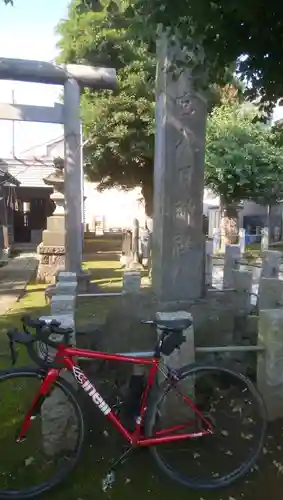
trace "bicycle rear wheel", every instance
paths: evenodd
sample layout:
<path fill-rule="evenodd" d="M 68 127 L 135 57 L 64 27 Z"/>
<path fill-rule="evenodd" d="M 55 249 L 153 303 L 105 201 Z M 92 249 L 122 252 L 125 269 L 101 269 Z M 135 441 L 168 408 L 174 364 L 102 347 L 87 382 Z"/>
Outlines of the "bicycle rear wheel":
<path fill-rule="evenodd" d="M 162 471 L 172 479 L 185 486 L 195 490 L 223 488 L 229 485 L 243 476 L 251 469 L 258 457 L 263 445 L 266 428 L 266 414 L 264 405 L 261 397 L 253 385 L 247 378 L 224 367 L 203 365 L 192 365 L 182 368 L 179 372 L 179 382 L 165 380 L 153 402 L 149 405 L 145 429 L 147 437 L 168 436 L 177 433 L 196 433 L 205 430 L 211 425 L 213 429 L 213 434 L 178 441 L 163 443 L 149 448 L 153 457 Z M 194 410 L 183 398 L 184 396 L 190 399 L 198 410 Z M 171 431 L 165 431 L 171 427 Z M 202 418 L 206 419 L 207 424 Z"/>
<path fill-rule="evenodd" d="M 46 372 L 35 369 L 16 369 L 0 375 L 0 500 L 23 500 L 31 498 L 36 498 L 41 494 L 48 491 L 63 480 L 75 466 L 81 454 L 85 432 L 83 415 L 76 397 L 76 391 L 61 376 L 57 379 L 49 395 L 42 402 L 41 406 L 33 417 L 24 441 L 16 442 L 25 416 L 29 410 L 42 382 L 46 376 Z"/>

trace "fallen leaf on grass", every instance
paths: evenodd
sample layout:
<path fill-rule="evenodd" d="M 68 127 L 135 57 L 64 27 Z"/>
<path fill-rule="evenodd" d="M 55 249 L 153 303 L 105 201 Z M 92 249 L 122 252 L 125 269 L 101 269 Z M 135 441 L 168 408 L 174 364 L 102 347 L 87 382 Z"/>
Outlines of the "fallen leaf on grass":
<path fill-rule="evenodd" d="M 277 469 L 280 474 L 283 474 L 283 465 L 280 463 L 274 460 L 272 463 L 273 463 L 273 464 Z"/>
<path fill-rule="evenodd" d="M 26 459 L 25 462 L 25 466 L 27 466 L 31 465 L 34 461 L 35 459 L 32 457 L 30 457 Z"/>
<path fill-rule="evenodd" d="M 226 437 L 229 435 L 228 431 L 224 430 L 223 431 L 222 429 L 221 434 Z"/>

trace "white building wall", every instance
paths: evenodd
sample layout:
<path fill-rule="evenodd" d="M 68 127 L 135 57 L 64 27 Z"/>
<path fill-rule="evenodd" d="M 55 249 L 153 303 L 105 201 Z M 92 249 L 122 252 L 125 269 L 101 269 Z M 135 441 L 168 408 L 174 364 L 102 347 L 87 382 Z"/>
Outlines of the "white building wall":
<path fill-rule="evenodd" d="M 104 220 L 105 228 L 121 228 L 132 227 L 133 221 L 134 218 L 138 218 L 142 224 L 144 221 L 144 211 L 143 204 L 139 203 L 140 196 L 140 189 L 137 188 L 129 191 L 124 191 L 117 188 L 108 189 L 102 192 L 97 191 L 95 184 L 85 181 L 84 185 L 85 205 L 85 223 L 90 225 L 89 226 L 91 230 L 94 226 L 95 217 L 97 217 Z"/>
<path fill-rule="evenodd" d="M 86 180 L 84 182 L 84 195 L 85 199 L 84 214 L 84 223 L 89 225 L 89 229 L 94 229 L 94 221 L 97 216 L 99 220 L 103 219 L 106 228 L 121 228 L 132 227 L 134 217 L 139 219 L 142 225 L 145 219 L 144 207 L 141 201 L 141 190 L 138 188 L 127 191 L 117 188 L 108 189 L 100 192 L 96 189 L 97 183 L 92 183 Z M 46 144 L 46 151 L 43 160 L 50 159 L 57 157 L 64 158 L 64 143 L 63 138 L 51 144 Z M 30 157 L 34 155 L 34 151 L 30 149 L 29 153 Z"/>

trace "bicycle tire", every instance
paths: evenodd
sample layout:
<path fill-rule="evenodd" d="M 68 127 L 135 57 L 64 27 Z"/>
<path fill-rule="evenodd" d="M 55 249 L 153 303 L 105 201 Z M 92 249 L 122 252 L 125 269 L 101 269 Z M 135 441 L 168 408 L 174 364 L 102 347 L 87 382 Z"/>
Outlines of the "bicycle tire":
<path fill-rule="evenodd" d="M 203 370 L 226 373 L 224 374 L 234 377 L 243 383 L 251 392 L 256 402 L 258 413 L 262 420 L 260 436 L 253 454 L 237 469 L 226 476 L 213 479 L 208 482 L 203 481 L 199 479 L 188 477 L 168 466 L 168 464 L 164 461 L 160 455 L 159 450 L 163 445 L 150 446 L 149 450 L 154 460 L 163 473 L 172 480 L 184 486 L 193 490 L 214 490 L 227 487 L 247 474 L 255 463 L 259 456 L 263 447 L 266 432 L 267 422 L 266 411 L 264 403 L 261 396 L 258 391 L 250 380 L 242 374 L 221 366 L 215 365 L 196 363 L 196 364 L 185 366 L 178 370 L 180 381 L 185 380 L 188 376 Z M 161 384 L 159 389 L 150 402 L 145 423 L 145 435 L 151 438 L 154 434 L 154 427 L 158 413 L 158 407 L 166 392 L 173 388 L 173 383 L 167 379 Z"/>
<path fill-rule="evenodd" d="M 74 454 L 64 467 L 54 475 L 50 480 L 43 482 L 37 486 L 33 486 L 26 489 L 16 490 L 0 490 L 0 500 L 26 500 L 31 498 L 35 498 L 52 489 L 64 480 L 70 473 L 73 470 L 80 458 L 86 433 L 86 429 L 83 414 L 76 392 L 70 384 L 61 377 L 59 375 L 53 387 L 60 389 L 72 404 L 78 421 L 78 438 L 76 442 L 77 444 Z M 46 377 L 47 372 L 41 369 L 25 368 L 7 370 L 0 374 L 0 396 L 1 394 L 1 384 L 10 379 L 27 377 L 30 378 L 36 377 L 42 380 Z"/>

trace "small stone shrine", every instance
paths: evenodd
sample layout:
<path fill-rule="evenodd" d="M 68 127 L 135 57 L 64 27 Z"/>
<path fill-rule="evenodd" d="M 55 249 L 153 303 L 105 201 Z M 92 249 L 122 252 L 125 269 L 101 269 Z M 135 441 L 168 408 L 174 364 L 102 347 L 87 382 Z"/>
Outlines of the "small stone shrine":
<path fill-rule="evenodd" d="M 65 264 L 65 215 L 64 182 L 64 161 L 61 157 L 54 159 L 54 172 L 44 179 L 45 184 L 53 187 L 53 192 L 49 198 L 54 202 L 55 209 L 52 215 L 47 218 L 47 229 L 43 231 L 43 240 L 37 248 L 37 252 L 39 256 L 39 264 L 37 278 L 38 282 L 53 283 L 56 281 L 56 276 L 59 270 L 64 270 Z"/>

